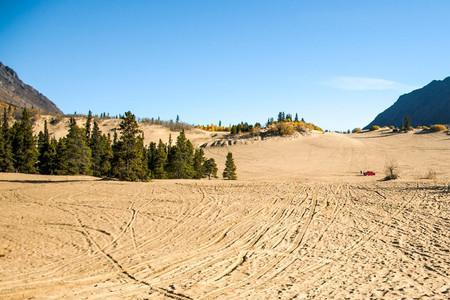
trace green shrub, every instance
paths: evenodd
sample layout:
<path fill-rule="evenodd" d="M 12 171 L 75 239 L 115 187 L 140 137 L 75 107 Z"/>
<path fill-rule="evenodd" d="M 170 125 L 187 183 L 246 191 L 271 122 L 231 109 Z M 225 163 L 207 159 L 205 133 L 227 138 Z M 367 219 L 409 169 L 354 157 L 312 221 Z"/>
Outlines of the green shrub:
<path fill-rule="evenodd" d="M 354 128 L 352 131 L 352 133 L 358 133 L 362 132 L 361 128 Z"/>
<path fill-rule="evenodd" d="M 376 125 L 372 125 L 370 128 L 370 131 L 375 131 L 380 129 L 380 126 Z"/>

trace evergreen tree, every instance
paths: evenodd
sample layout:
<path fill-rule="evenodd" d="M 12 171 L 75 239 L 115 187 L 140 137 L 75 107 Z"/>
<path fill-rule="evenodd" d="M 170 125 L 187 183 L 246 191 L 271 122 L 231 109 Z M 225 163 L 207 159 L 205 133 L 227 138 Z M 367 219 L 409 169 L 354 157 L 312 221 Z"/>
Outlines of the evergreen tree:
<path fill-rule="evenodd" d="M 14 162 L 14 167 L 18 172 L 25 173 L 36 173 L 36 168 L 37 158 L 38 154 L 35 139 L 33 135 L 32 126 L 33 126 L 31 116 L 25 107 L 22 112 L 21 120 L 15 123 L 11 130 L 12 149 Z"/>
<path fill-rule="evenodd" d="M 98 124 L 94 119 L 92 132 L 89 145 L 92 153 L 92 167 L 93 175 L 99 177 L 105 177 L 110 175 L 112 154 L 111 142 L 107 136 L 101 133 Z"/>
<path fill-rule="evenodd" d="M 144 163 L 146 159 L 145 156 L 142 136 L 135 117 L 130 111 L 125 113 L 119 126 L 122 135 L 113 148 L 113 161 L 112 172 L 114 176 L 122 180 L 132 181 L 145 180 L 147 177 L 147 165 Z"/>
<path fill-rule="evenodd" d="M 59 158 L 58 161 L 59 163 L 57 172 L 58 174 L 79 175 L 91 175 L 92 171 L 91 150 L 88 145 L 86 137 L 86 132 L 84 128 L 79 128 L 76 123 L 75 119 L 72 117 L 69 122 L 69 130 L 67 136 L 61 140 L 61 145 L 58 145 L 58 151 L 62 151 L 58 154 Z"/>
<path fill-rule="evenodd" d="M 55 174 L 62 175 L 68 174 L 67 173 L 68 165 L 66 158 L 67 151 L 66 150 L 66 137 L 63 137 L 58 140 L 56 144 L 56 149 L 55 170 Z"/>
<path fill-rule="evenodd" d="M 231 151 L 230 153 L 229 151 L 226 158 L 225 168 L 223 172 L 223 178 L 225 179 L 232 180 L 236 180 L 237 178 L 236 171 L 236 167 L 234 163 L 234 162 Z"/>
<path fill-rule="evenodd" d="M 297 122 L 299 121 L 298 114 L 297 112 L 295 115 L 295 117 L 294 121 Z"/>
<path fill-rule="evenodd" d="M 203 165 L 204 176 L 207 176 L 210 180 L 211 178 L 212 175 L 215 178 L 217 178 L 217 174 L 218 170 L 215 160 L 212 158 L 210 158 L 205 161 Z"/>
<path fill-rule="evenodd" d="M 282 122 L 283 120 L 283 113 L 281 112 L 279 112 L 277 120 L 278 122 Z"/>
<path fill-rule="evenodd" d="M 38 139 L 38 153 L 39 151 L 38 160 L 38 167 L 39 173 L 44 174 L 51 174 L 54 170 L 53 165 L 54 167 L 54 163 L 56 152 L 56 150 L 51 143 L 47 125 L 47 121 L 45 119 L 44 126 L 44 132 L 39 132 Z"/>
<path fill-rule="evenodd" d="M 195 150 L 193 160 L 193 169 L 194 173 L 193 178 L 198 179 L 200 179 L 204 177 L 205 175 L 204 166 L 205 160 L 204 153 L 203 149 L 200 148 Z"/>
<path fill-rule="evenodd" d="M 411 130 L 412 126 L 411 118 L 409 116 L 405 116 L 402 123 L 402 129 L 403 131 L 407 131 Z"/>
<path fill-rule="evenodd" d="M 156 143 L 151 141 L 148 147 L 147 154 L 148 168 L 151 175 L 153 178 L 153 173 L 155 168 L 156 162 L 156 151 L 157 153 Z"/>
<path fill-rule="evenodd" d="M 166 168 L 167 164 L 167 159 L 168 155 L 167 154 L 166 146 L 160 139 L 156 150 L 154 161 L 154 165 L 153 174 L 154 178 L 158 179 L 162 179 L 167 178 Z"/>
<path fill-rule="evenodd" d="M 87 141 L 88 139 L 88 142 L 91 137 L 91 127 L 92 119 L 93 119 L 91 110 L 89 110 L 87 117 L 85 127 Z"/>
<path fill-rule="evenodd" d="M 4 110 L 3 115 L 2 125 L 0 129 L 0 172 L 13 172 L 14 170 L 13 158 L 10 131 L 8 119 L 9 119 L 9 114 L 5 106 Z"/>
<path fill-rule="evenodd" d="M 194 174 L 193 169 L 193 157 L 194 149 L 192 143 L 187 139 L 185 135 L 184 130 L 182 130 L 177 138 L 177 141 L 173 151 L 172 161 L 169 161 L 170 165 L 169 167 L 170 171 L 170 175 L 172 178 L 185 179 L 192 178 Z"/>
<path fill-rule="evenodd" d="M 285 120 L 291 122 L 292 120 L 292 115 L 291 114 L 287 114 L 285 118 Z"/>

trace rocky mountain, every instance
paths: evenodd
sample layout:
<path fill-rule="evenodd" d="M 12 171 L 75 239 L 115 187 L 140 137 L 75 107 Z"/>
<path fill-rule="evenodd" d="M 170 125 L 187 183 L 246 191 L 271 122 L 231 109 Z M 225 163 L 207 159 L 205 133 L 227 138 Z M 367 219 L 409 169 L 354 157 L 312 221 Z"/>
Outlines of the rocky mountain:
<path fill-rule="evenodd" d="M 48 98 L 32 87 L 22 82 L 14 70 L 0 62 L 0 104 L 7 105 L 11 105 L 17 107 L 23 107 L 34 108 L 42 113 L 51 114 L 63 114 L 61 110 L 50 100 Z"/>
<path fill-rule="evenodd" d="M 400 96 L 398 100 L 390 107 L 376 117 L 366 128 L 368 128 L 373 125 L 387 126 L 390 125 L 401 126 L 403 118 L 408 115 L 411 118 L 413 126 L 421 125 L 444 124 L 450 124 L 450 76 L 443 80 L 436 80 L 421 88 L 404 95 Z"/>

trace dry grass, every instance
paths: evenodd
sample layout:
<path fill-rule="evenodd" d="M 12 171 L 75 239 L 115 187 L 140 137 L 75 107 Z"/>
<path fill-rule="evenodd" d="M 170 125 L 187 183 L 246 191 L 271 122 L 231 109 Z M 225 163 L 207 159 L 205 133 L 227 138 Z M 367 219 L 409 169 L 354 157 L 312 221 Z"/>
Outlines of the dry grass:
<path fill-rule="evenodd" d="M 429 169 L 427 173 L 424 177 L 424 179 L 434 180 L 437 179 L 437 172 L 433 169 Z"/>

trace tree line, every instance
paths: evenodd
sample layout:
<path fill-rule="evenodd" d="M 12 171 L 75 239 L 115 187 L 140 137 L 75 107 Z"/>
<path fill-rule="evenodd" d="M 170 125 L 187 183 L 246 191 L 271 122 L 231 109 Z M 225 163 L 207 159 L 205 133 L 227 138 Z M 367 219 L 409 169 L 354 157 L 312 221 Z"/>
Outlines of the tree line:
<path fill-rule="evenodd" d="M 73 116 L 69 120 L 69 128 L 66 136 L 57 140 L 49 134 L 47 121 L 44 122 L 44 130 L 40 132 L 36 138 L 33 134 L 33 119 L 27 109 L 23 110 L 21 118 L 10 127 L 9 122 L 9 115 L 5 108 L 3 115 L 0 133 L 0 171 L 5 172 L 37 173 L 52 175 L 93 175 L 98 177 L 111 178 L 128 181 L 144 181 L 150 179 L 195 179 L 217 177 L 218 168 L 214 159 L 205 157 L 203 149 L 195 148 L 182 129 L 174 144 L 170 136 L 168 143 L 164 143 L 160 140 L 156 143 L 152 142 L 148 146 L 144 146 L 144 136 L 134 115 L 130 112 L 126 112 L 121 118 L 118 130 L 121 136 L 115 130 L 113 136 L 102 133 L 96 120 L 90 111 L 87 117 L 84 127 L 78 126 Z M 236 168 L 231 153 L 228 153 L 225 169 L 222 175 L 224 179 L 236 180 Z"/>

